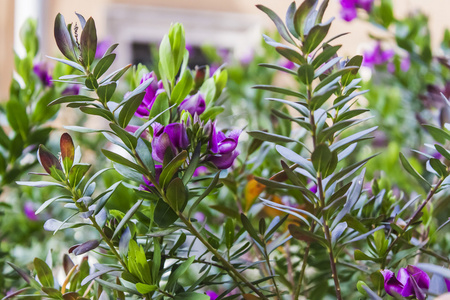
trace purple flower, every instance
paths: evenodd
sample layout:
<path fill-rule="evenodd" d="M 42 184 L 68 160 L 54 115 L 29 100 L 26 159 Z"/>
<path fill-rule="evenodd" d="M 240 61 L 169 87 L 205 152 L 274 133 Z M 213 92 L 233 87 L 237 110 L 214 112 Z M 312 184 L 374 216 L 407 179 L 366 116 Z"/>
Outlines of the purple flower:
<path fill-rule="evenodd" d="M 373 3 L 374 0 L 340 0 L 341 7 L 341 11 L 340 12 L 341 16 L 345 21 L 349 22 L 356 18 L 357 16 L 357 8 L 361 8 L 369 12 L 371 11 Z"/>
<path fill-rule="evenodd" d="M 394 55 L 394 50 L 390 49 L 391 50 L 382 50 L 381 47 L 381 43 L 377 42 L 376 46 L 371 50 L 369 51 L 365 51 L 364 54 L 363 65 L 372 68 L 377 65 L 379 65 L 387 63 Z"/>
<path fill-rule="evenodd" d="M 131 125 L 127 125 L 125 129 L 127 131 L 131 133 L 135 133 L 140 127 L 141 126 Z M 144 130 L 141 134 L 140 137 L 144 139 L 149 140 L 150 137 L 149 134 L 148 130 Z"/>
<path fill-rule="evenodd" d="M 100 41 L 97 45 L 95 56 L 95 59 L 99 59 L 103 57 L 103 56 L 111 45 L 112 45 L 111 41 L 109 39 L 105 39 L 105 40 Z"/>
<path fill-rule="evenodd" d="M 197 167 L 193 174 L 193 177 L 197 177 L 203 175 L 205 175 L 206 174 L 208 170 L 207 167 L 203 166 L 199 166 L 201 167 Z"/>
<path fill-rule="evenodd" d="M 194 95 L 190 96 L 183 100 L 178 108 L 178 110 L 180 113 L 184 110 L 188 112 L 189 112 L 193 117 L 196 112 L 198 116 L 199 115 L 202 114 L 205 110 L 206 109 L 206 105 L 204 97 L 205 96 L 199 92 Z"/>
<path fill-rule="evenodd" d="M 236 149 L 238 142 L 239 136 L 242 130 L 234 130 L 230 132 L 227 137 L 222 131 L 216 131 L 215 127 L 215 123 L 212 123 L 211 134 L 209 142 L 208 147 L 214 155 L 209 156 L 208 160 L 212 162 L 217 168 L 222 169 L 226 169 L 230 167 L 239 153 Z"/>
<path fill-rule="evenodd" d="M 385 289 L 388 294 L 392 296 L 400 295 L 406 297 L 415 296 L 419 300 L 425 300 L 425 293 L 422 291 L 428 289 L 430 284 L 430 278 L 425 272 L 418 268 L 409 264 L 406 268 L 401 268 L 398 273 L 396 279 L 393 272 L 389 270 L 385 270 L 381 271 L 384 278 Z"/>
<path fill-rule="evenodd" d="M 144 75 L 139 83 L 142 83 L 148 79 L 153 78 L 153 80 L 150 84 L 145 91 L 145 95 L 142 102 L 135 113 L 136 116 L 143 118 L 148 117 L 154 102 L 158 95 L 164 91 L 164 87 L 163 86 L 162 81 L 157 82 L 157 78 L 154 72 L 152 72 Z"/>
<path fill-rule="evenodd" d="M 218 294 L 216 292 L 209 290 L 208 292 L 207 290 L 205 294 L 210 297 L 211 300 L 214 300 L 218 298 Z"/>
<path fill-rule="evenodd" d="M 36 221 L 38 220 L 38 217 L 36 216 L 34 207 L 33 202 L 27 201 L 24 205 L 24 213 L 25 215 L 29 220 Z"/>
<path fill-rule="evenodd" d="M 80 89 L 79 85 L 75 84 L 71 84 L 73 85 L 69 85 L 61 94 L 62 96 L 77 95 L 79 94 Z"/>
<path fill-rule="evenodd" d="M 448 290 L 450 293 L 450 279 L 444 278 L 445 283 L 447 288 L 447 292 Z"/>
<path fill-rule="evenodd" d="M 41 81 L 44 86 L 44 87 L 48 87 L 52 86 L 52 81 L 51 83 L 52 78 L 51 74 L 50 74 L 46 64 L 44 63 L 36 63 L 33 68 L 34 73 L 36 74 Z"/>
<path fill-rule="evenodd" d="M 183 123 L 172 123 L 165 126 L 158 123 L 153 123 L 152 126 L 154 132 L 153 136 L 152 145 L 152 156 L 155 161 L 163 162 L 165 153 L 170 149 L 173 155 L 177 155 L 179 151 L 188 147 L 190 143 L 188 138 L 186 129 Z"/>
<path fill-rule="evenodd" d="M 294 70 L 295 66 L 296 67 L 295 63 L 292 62 L 292 61 L 285 59 L 281 62 L 281 66 L 291 70 Z"/>
<path fill-rule="evenodd" d="M 410 57 L 409 56 L 405 56 L 407 57 L 402 58 L 400 64 L 400 68 L 402 72 L 404 72 L 408 71 L 411 65 Z"/>

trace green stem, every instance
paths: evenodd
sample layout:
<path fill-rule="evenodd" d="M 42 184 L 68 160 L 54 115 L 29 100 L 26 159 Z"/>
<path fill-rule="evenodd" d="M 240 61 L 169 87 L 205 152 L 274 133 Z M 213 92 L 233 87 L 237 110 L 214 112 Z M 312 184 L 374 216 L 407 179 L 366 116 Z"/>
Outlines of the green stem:
<path fill-rule="evenodd" d="M 333 252 L 333 248 L 330 231 L 327 218 L 324 216 L 323 226 L 322 226 L 325 237 L 328 243 L 328 248 L 330 265 L 335 286 L 335 291 L 337 299 L 342 300 L 340 284 L 339 280 L 336 266 L 337 260 Z M 318 171 L 317 176 L 317 187 L 319 195 L 320 204 L 320 208 L 325 208 L 325 195 L 322 183 L 322 173 Z M 317 148 L 316 134 L 316 126 L 314 116 L 314 111 L 310 110 L 310 122 L 312 135 L 313 145 L 313 151 Z M 307 91 L 308 95 L 308 104 L 312 98 L 312 86 L 308 85 Z"/>
<path fill-rule="evenodd" d="M 233 274 L 232 277 L 234 276 L 238 279 L 242 281 L 245 285 L 255 292 L 261 299 L 267 299 L 267 297 L 255 286 L 250 282 L 224 258 L 223 258 L 215 248 L 211 246 L 207 240 L 200 234 L 190 221 L 186 219 L 182 213 L 177 213 L 180 219 L 187 227 L 192 234 L 197 237 L 208 250 L 222 263 L 228 272 Z"/>
<path fill-rule="evenodd" d="M 294 300 L 298 299 L 300 295 L 301 289 L 303 282 L 303 280 L 307 264 L 307 260 L 309 256 L 309 254 L 311 243 L 309 242 L 307 242 L 307 247 L 306 245 L 305 252 L 303 258 L 301 270 L 299 277 L 297 289 L 296 287 L 295 292 L 293 299 Z M 315 223 L 313 223 L 310 228 L 310 232 L 312 233 L 314 231 Z"/>

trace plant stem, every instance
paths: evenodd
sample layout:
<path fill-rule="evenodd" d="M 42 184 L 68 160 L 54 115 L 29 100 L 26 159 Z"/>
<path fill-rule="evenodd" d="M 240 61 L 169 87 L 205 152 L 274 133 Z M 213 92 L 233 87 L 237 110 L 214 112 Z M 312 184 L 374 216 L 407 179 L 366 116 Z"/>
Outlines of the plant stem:
<path fill-rule="evenodd" d="M 89 218 L 94 226 L 100 234 L 109 247 L 111 251 L 128 273 L 128 269 L 126 264 L 122 259 L 120 255 L 115 248 L 115 247 L 112 242 L 106 235 L 98 224 L 95 219 L 95 217 L 91 216 Z"/>
<path fill-rule="evenodd" d="M 266 259 L 267 265 L 269 270 L 270 276 L 274 276 L 272 278 L 272 280 L 274 284 L 275 291 L 278 299 L 281 299 L 280 294 L 280 292 L 277 285 L 275 277 L 275 272 L 274 272 L 272 267 L 270 263 L 270 259 L 268 254 L 267 252 L 267 248 L 265 242 L 264 244 L 264 255 Z"/>
<path fill-rule="evenodd" d="M 301 270 L 299 277 L 297 289 L 296 287 L 295 292 L 293 299 L 294 300 L 298 299 L 300 294 L 304 276 L 307 264 L 307 260 L 309 256 L 310 246 L 311 246 L 311 242 L 307 242 L 307 247 L 306 245 L 305 252 L 303 258 Z M 311 234 L 313 232 L 315 227 L 315 223 L 312 223 L 310 230 Z"/>
<path fill-rule="evenodd" d="M 331 269 L 332 273 L 332 277 L 334 281 L 335 287 L 336 296 L 338 300 L 342 299 L 339 279 L 336 266 L 337 260 L 334 256 L 330 230 L 328 224 L 328 219 L 324 216 L 323 226 L 322 226 L 324 233 L 326 239 L 328 243 L 328 248 L 330 264 Z M 325 194 L 323 189 L 322 180 L 322 173 L 318 171 L 317 176 L 317 189 L 319 194 L 320 204 L 320 208 L 325 208 Z M 310 110 L 310 121 L 311 129 L 313 144 L 313 151 L 317 148 L 316 134 L 316 127 L 314 115 L 314 111 Z M 312 88 L 311 84 L 307 86 L 308 104 L 312 98 Z"/>
<path fill-rule="evenodd" d="M 328 220 L 324 217 L 323 228 L 324 234 L 327 241 L 328 241 L 328 245 L 329 249 L 328 248 L 330 264 L 332 272 L 332 277 L 334 281 L 335 285 L 335 289 L 336 295 L 338 300 L 342 299 L 339 279 L 338 276 L 336 265 L 337 261 L 336 257 L 334 256 L 330 230 L 329 231 Z M 320 199 L 322 208 L 323 207 L 325 207 L 325 199 L 323 190 L 321 174 L 318 177 L 318 190 L 320 194 Z"/>
<path fill-rule="evenodd" d="M 261 299 L 267 299 L 267 297 L 255 286 L 250 282 L 224 258 L 223 258 L 215 248 L 211 246 L 207 240 L 200 234 L 190 221 L 186 219 L 182 213 L 178 213 L 180 220 L 186 225 L 190 232 L 196 236 L 209 251 L 215 255 L 217 259 L 219 259 L 224 266 L 227 270 L 227 272 L 231 273 L 257 294 Z"/>

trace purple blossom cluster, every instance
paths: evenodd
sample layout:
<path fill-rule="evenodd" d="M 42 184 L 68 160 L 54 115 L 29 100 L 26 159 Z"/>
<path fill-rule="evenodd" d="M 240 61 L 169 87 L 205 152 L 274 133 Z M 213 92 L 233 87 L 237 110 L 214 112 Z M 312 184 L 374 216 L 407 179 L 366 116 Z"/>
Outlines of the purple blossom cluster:
<path fill-rule="evenodd" d="M 349 22 L 356 18 L 357 16 L 357 8 L 359 8 L 363 9 L 369 13 L 372 9 L 373 4 L 374 0 L 340 0 L 341 9 L 340 14 L 342 18 L 343 19 L 348 22 Z"/>
<path fill-rule="evenodd" d="M 221 131 L 216 129 L 216 123 L 210 120 L 205 124 L 199 120 L 199 116 L 206 110 L 206 102 L 203 94 L 199 92 L 192 95 L 188 95 L 180 104 L 177 110 L 180 116 L 184 111 L 190 114 L 186 122 L 175 122 L 165 125 L 157 123 L 152 123 L 152 137 L 151 141 L 152 149 L 152 157 L 155 162 L 162 163 L 167 155 L 174 157 L 182 151 L 187 150 L 195 143 L 201 140 L 206 144 L 206 154 L 201 162 L 210 162 L 219 169 L 226 169 L 232 166 L 239 153 L 236 149 L 241 130 L 234 130 L 226 134 Z M 151 110 L 156 99 L 164 90 L 162 82 L 157 80 L 156 73 L 152 72 L 142 76 L 141 83 L 149 79 L 153 79 L 152 83 L 146 88 L 144 97 L 142 102 L 135 113 L 136 116 L 142 118 L 148 118 Z M 199 137 L 190 137 L 198 140 L 194 141 L 190 140 L 188 133 L 188 128 L 194 124 L 199 124 L 203 129 L 203 136 Z M 155 178 L 157 181 L 161 172 L 162 166 L 157 164 Z M 127 130 L 132 131 L 136 131 L 136 126 L 128 125 Z M 200 165 L 198 173 L 204 172 L 204 167 Z M 144 138 L 149 138 L 147 132 L 140 136 Z M 145 179 L 147 185 L 151 186 L 147 179 Z"/>
<path fill-rule="evenodd" d="M 381 271 L 384 278 L 384 285 L 386 292 L 390 295 L 395 297 L 400 296 L 405 297 L 409 297 L 413 296 L 419 300 L 423 300 L 426 299 L 426 292 L 430 286 L 430 279 L 427 273 L 415 266 L 409 265 L 405 268 L 400 268 L 396 277 L 395 276 L 394 272 L 386 269 Z M 450 280 L 445 279 L 445 283 L 448 291 L 450 291 Z"/>

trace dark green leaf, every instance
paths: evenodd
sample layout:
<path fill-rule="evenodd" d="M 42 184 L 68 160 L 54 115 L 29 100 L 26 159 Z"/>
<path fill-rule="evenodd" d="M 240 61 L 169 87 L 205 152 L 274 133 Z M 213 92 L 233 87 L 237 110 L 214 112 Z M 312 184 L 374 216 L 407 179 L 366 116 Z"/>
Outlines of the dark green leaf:
<path fill-rule="evenodd" d="M 145 200 L 139 200 L 139 201 L 135 203 L 125 215 L 117 226 L 112 237 L 112 239 L 119 234 L 122 229 L 127 223 L 134 215 L 137 211 L 143 202 Z"/>
<path fill-rule="evenodd" d="M 314 69 L 312 65 L 308 64 L 302 64 L 298 70 L 298 76 L 301 81 L 306 85 L 310 85 L 312 82 L 314 78 Z"/>
<path fill-rule="evenodd" d="M 178 178 L 173 179 L 168 185 L 166 193 L 167 200 L 170 206 L 176 211 L 182 212 L 187 202 L 187 194 L 185 186 L 184 187 L 183 182 L 180 178 L 176 177 Z"/>
<path fill-rule="evenodd" d="M 319 144 L 313 152 L 311 156 L 311 160 L 315 169 L 319 172 L 324 172 L 326 169 L 330 161 L 332 156 L 330 151 L 327 145 L 323 144 Z"/>
<path fill-rule="evenodd" d="M 270 9 L 262 5 L 256 5 L 256 7 L 268 15 L 270 19 L 274 22 L 280 35 L 288 42 L 295 45 L 296 44 L 293 40 L 283 22 L 279 16 L 274 12 Z"/>
<path fill-rule="evenodd" d="M 173 177 L 178 171 L 178 170 L 185 161 L 187 157 L 187 151 L 183 150 L 164 167 L 159 179 L 160 183 L 160 185 L 165 189 Z"/>
<path fill-rule="evenodd" d="M 96 31 L 95 22 L 91 16 L 87 21 L 81 34 L 80 41 L 81 50 L 81 54 L 83 61 L 83 63 L 88 69 L 94 60 L 97 47 L 97 35 Z"/>
<path fill-rule="evenodd" d="M 162 228 L 166 228 L 171 225 L 178 219 L 178 215 L 172 210 L 168 204 L 161 199 L 159 199 L 156 205 L 154 213 L 154 220 L 157 225 Z"/>
<path fill-rule="evenodd" d="M 108 83 L 100 84 L 97 90 L 97 94 L 99 98 L 102 103 L 107 103 L 111 98 L 116 90 L 117 84 L 116 82 L 110 82 Z"/>
<path fill-rule="evenodd" d="M 87 102 L 96 101 L 97 99 L 81 95 L 70 95 L 68 96 L 64 96 L 57 99 L 53 101 L 49 104 L 49 106 L 59 104 L 65 103 L 80 102 Z"/>
<path fill-rule="evenodd" d="M 99 60 L 94 69 L 93 74 L 97 79 L 99 78 L 107 71 L 114 61 L 115 60 L 116 54 L 112 53 L 113 54 L 106 55 Z"/>
<path fill-rule="evenodd" d="M 330 22 L 326 24 L 318 24 L 313 27 L 309 32 L 306 38 L 302 47 L 303 53 L 307 54 L 311 53 L 315 49 L 322 43 L 327 34 L 331 24 L 331 22 Z"/>
<path fill-rule="evenodd" d="M 293 21 L 295 30 L 299 36 L 300 35 L 303 39 L 304 34 L 304 30 L 305 22 L 307 16 L 315 4 L 317 0 L 306 0 L 305 2 L 304 0 L 295 13 Z"/>
<path fill-rule="evenodd" d="M 405 170 L 417 180 L 422 184 L 426 186 L 427 188 L 431 187 L 430 183 L 417 172 L 412 166 L 406 158 L 403 153 L 401 153 L 399 154 L 400 160 Z"/>

